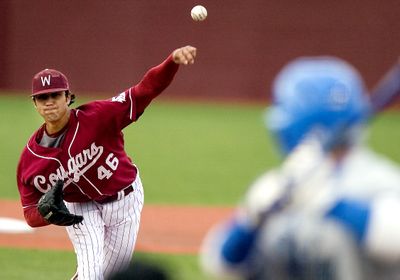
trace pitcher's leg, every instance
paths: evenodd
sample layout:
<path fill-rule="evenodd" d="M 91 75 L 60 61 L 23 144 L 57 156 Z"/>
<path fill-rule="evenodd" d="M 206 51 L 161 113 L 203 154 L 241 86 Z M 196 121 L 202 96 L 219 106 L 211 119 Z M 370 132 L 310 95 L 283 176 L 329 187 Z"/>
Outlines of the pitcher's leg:
<path fill-rule="evenodd" d="M 67 227 L 67 232 L 72 243 L 77 257 L 77 279 L 92 280 L 103 280 L 104 278 L 102 265 L 103 261 L 104 229 L 104 223 L 101 216 L 101 212 L 95 204 L 91 202 L 86 203 L 66 203 L 70 211 L 75 214 L 82 215 L 84 219 L 82 224 Z"/>
<path fill-rule="evenodd" d="M 136 184 L 134 191 L 122 199 L 107 205 L 103 210 L 104 223 L 106 223 L 105 230 L 104 259 L 104 275 L 107 276 L 126 268 L 130 264 L 139 229 L 141 213 L 143 206 L 143 190 L 141 184 Z"/>

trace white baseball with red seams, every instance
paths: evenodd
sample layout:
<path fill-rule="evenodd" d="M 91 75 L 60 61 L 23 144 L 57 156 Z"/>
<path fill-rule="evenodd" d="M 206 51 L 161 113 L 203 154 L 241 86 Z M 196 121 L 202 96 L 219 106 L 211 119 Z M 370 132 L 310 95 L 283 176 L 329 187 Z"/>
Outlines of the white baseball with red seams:
<path fill-rule="evenodd" d="M 204 6 L 200 5 L 196 5 L 198 6 L 194 6 L 191 11 L 191 16 L 194 21 L 202 21 L 206 19 L 208 14 L 207 10 Z"/>

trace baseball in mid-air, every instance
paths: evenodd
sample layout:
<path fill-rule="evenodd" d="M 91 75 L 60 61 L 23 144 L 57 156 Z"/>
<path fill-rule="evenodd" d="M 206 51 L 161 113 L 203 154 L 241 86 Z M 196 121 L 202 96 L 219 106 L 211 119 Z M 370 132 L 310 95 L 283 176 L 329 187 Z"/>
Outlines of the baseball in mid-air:
<path fill-rule="evenodd" d="M 207 11 L 205 7 L 201 5 L 197 5 L 193 7 L 191 11 L 191 16 L 194 21 L 202 21 L 206 19 L 207 17 Z"/>

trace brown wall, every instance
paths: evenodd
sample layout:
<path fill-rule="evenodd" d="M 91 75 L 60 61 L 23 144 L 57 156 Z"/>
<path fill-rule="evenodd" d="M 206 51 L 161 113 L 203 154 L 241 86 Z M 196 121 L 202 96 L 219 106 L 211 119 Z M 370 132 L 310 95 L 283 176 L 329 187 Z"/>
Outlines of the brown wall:
<path fill-rule="evenodd" d="M 333 1 L 315 0 L 205 0 L 200 2 L 208 8 L 209 16 L 205 22 L 193 22 L 190 17 L 190 9 L 199 1 L 181 0 L 103 1 L 81 0 L 1 0 L 0 5 L 0 89 L 29 90 L 32 75 L 44 68 L 55 68 L 61 70 L 69 77 L 73 90 L 78 94 L 86 92 L 118 92 L 138 81 L 149 67 L 158 63 L 176 47 L 190 44 L 198 47 L 198 58 L 195 66 L 182 69 L 168 91 L 168 96 L 192 96 L 246 98 L 266 98 L 273 77 L 286 61 L 297 56 L 327 54 L 336 55 L 348 60 L 356 66 L 364 76 L 369 86 L 373 85 L 384 71 L 391 65 L 400 53 L 400 0 Z"/>
<path fill-rule="evenodd" d="M 0 88 L 3 88 L 7 86 L 7 80 L 8 69 L 7 56 L 8 36 L 10 35 L 8 31 L 9 17 L 10 12 L 9 9 L 9 3 L 6 1 L 0 1 Z"/>

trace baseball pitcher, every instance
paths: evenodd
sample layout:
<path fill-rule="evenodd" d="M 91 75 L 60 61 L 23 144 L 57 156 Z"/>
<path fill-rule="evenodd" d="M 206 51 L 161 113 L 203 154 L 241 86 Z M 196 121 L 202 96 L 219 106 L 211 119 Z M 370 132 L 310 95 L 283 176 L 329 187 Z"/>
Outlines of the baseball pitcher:
<path fill-rule="evenodd" d="M 100 280 L 124 268 L 130 263 L 138 233 L 143 202 L 143 190 L 138 168 L 124 150 L 124 142 L 122 130 L 131 123 L 137 121 L 151 101 L 161 93 L 172 81 L 180 65 L 194 64 L 197 49 L 189 45 L 175 50 L 159 65 L 150 69 L 139 83 L 109 99 L 91 102 L 74 109 L 68 107 L 75 99 L 66 76 L 58 70 L 46 69 L 34 75 L 32 85 L 32 99 L 37 112 L 44 118 L 44 124 L 31 136 L 22 152 L 17 169 L 17 182 L 24 214 L 27 223 L 32 227 L 46 226 L 51 224 L 65 226 L 77 256 L 77 271 L 73 279 Z"/>

